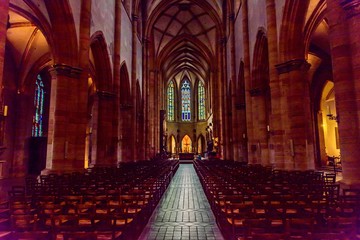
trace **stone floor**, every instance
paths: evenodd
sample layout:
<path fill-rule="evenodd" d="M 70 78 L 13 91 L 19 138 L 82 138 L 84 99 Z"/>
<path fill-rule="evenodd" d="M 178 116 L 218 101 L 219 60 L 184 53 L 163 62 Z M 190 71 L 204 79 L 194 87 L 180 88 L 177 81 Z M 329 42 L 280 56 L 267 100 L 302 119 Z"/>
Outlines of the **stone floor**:
<path fill-rule="evenodd" d="M 223 237 L 216 223 L 215 218 L 212 212 L 208 201 L 192 164 L 181 164 L 172 181 L 141 235 L 139 239 L 142 240 L 176 240 L 185 239 L 194 240 L 198 239 L 217 240 L 222 240 Z"/>

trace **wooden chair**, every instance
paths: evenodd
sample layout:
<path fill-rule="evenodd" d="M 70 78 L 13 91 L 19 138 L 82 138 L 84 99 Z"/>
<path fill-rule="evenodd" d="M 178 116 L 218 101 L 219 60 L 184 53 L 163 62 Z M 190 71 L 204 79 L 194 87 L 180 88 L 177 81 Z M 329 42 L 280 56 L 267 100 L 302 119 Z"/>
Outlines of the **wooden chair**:
<path fill-rule="evenodd" d="M 37 230 L 37 222 L 38 220 L 36 216 L 35 215 L 25 214 L 17 214 L 15 215 L 11 215 L 11 227 L 13 231 L 18 232 L 29 231 L 33 231 Z"/>
<path fill-rule="evenodd" d="M 13 232 L 11 233 L 11 237 L 8 239 L 15 240 L 47 240 L 51 239 L 51 235 L 49 232 L 37 231 L 30 231 L 28 232 Z"/>
<path fill-rule="evenodd" d="M 63 234 L 63 239 L 66 240 L 97 240 L 97 234 L 93 232 L 67 232 Z"/>
<path fill-rule="evenodd" d="M 350 237 L 345 235 L 347 234 L 341 233 L 313 233 L 312 236 L 312 240 L 342 240 L 353 239 L 351 238 L 347 238 Z"/>
<path fill-rule="evenodd" d="M 288 239 L 288 235 L 285 233 L 253 233 L 249 238 L 249 239 L 258 240 L 286 240 Z"/>

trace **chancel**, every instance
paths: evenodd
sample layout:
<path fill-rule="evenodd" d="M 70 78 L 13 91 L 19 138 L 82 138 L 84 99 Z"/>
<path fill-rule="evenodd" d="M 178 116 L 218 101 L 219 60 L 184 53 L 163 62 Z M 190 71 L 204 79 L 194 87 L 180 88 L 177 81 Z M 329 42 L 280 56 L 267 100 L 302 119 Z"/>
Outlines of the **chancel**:
<path fill-rule="evenodd" d="M 0 239 L 217 239 L 360 239 L 360 73 L 360 0 L 116 0 L 0 0 Z"/>

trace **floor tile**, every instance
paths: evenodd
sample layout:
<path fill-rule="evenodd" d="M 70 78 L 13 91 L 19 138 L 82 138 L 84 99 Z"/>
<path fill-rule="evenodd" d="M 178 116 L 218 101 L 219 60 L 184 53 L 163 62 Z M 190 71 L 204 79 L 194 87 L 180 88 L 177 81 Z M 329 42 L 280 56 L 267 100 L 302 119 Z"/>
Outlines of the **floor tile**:
<path fill-rule="evenodd" d="M 217 225 L 208 201 L 203 190 L 197 175 L 192 164 L 181 164 L 168 188 L 141 235 L 139 239 L 142 240 L 154 240 L 163 239 L 168 240 L 179 239 L 184 240 L 189 239 L 193 240 L 197 239 L 206 240 L 210 239 L 219 240 L 223 239 L 222 235 Z M 167 229 L 164 233 L 163 229 Z"/>

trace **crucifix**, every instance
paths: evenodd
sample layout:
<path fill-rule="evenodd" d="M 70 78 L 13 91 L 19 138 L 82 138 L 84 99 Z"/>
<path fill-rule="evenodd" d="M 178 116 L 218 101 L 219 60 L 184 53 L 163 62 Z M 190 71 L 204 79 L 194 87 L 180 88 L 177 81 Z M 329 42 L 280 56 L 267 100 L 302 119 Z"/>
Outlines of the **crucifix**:
<path fill-rule="evenodd" d="M 188 153 L 189 151 L 189 147 L 190 143 L 187 142 L 183 144 L 185 145 L 184 152 Z"/>

